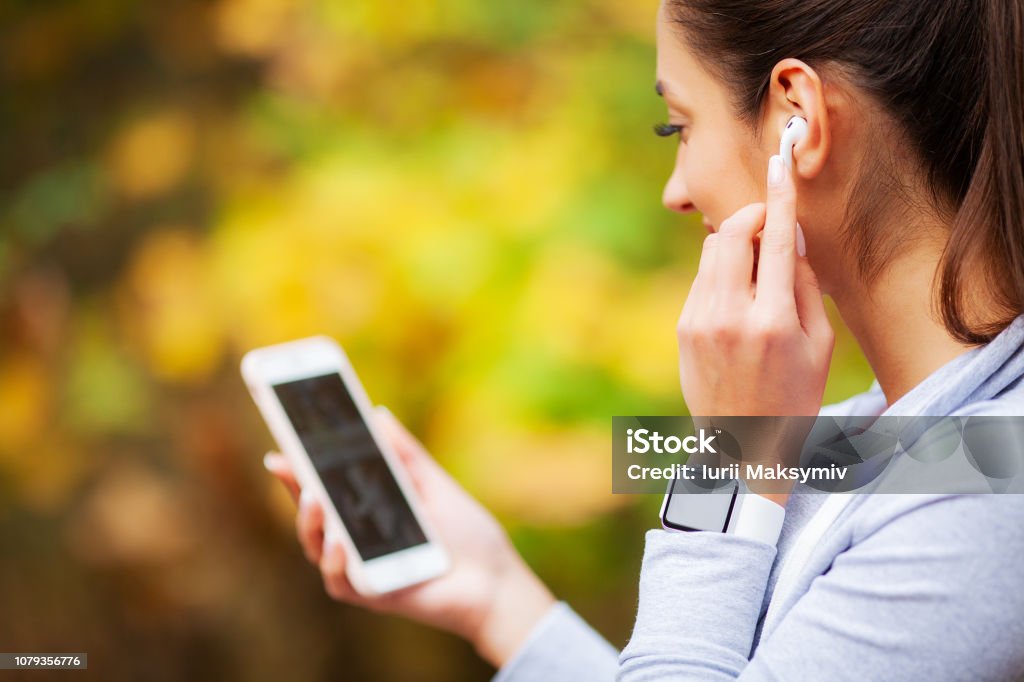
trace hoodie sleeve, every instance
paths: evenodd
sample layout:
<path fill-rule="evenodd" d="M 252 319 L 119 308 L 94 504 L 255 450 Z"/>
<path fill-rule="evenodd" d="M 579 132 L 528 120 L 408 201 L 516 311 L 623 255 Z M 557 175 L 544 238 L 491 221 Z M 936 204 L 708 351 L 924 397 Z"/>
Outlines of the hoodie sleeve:
<path fill-rule="evenodd" d="M 1015 680 L 1024 675 L 1024 590 L 1014 566 L 1024 552 L 1024 495 L 1004 494 L 928 495 L 892 494 L 873 496 L 860 512 L 846 551 L 840 552 L 751 654 L 754 632 L 775 548 L 759 542 L 716 533 L 649 531 L 641 572 L 638 615 L 631 640 L 621 655 L 620 682 L 691 679 L 772 682 L 783 680 L 964 679 Z"/>
<path fill-rule="evenodd" d="M 498 671 L 491 682 L 556 682 L 562 680 L 586 680 L 590 682 L 613 682 L 618 671 L 617 650 L 583 620 L 564 602 L 557 602 L 534 628 L 517 654 Z"/>
<path fill-rule="evenodd" d="M 734 535 L 704 531 L 674 532 L 658 529 L 648 531 L 640 579 L 638 613 L 631 640 L 620 656 L 621 681 L 682 679 L 723 680 L 737 678 L 747 665 L 759 616 L 771 569 L 777 550 L 774 545 Z"/>

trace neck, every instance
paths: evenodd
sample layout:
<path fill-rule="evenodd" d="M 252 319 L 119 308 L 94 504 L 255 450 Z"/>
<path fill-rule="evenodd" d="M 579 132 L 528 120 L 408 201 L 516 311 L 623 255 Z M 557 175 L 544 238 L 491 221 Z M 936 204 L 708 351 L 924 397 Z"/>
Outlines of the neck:
<path fill-rule="evenodd" d="M 938 253 L 933 249 L 922 248 L 895 261 L 869 286 L 844 287 L 842 293 L 832 296 L 842 317 L 858 342 L 872 368 L 890 406 L 940 367 L 971 348 L 950 337 L 934 310 L 932 301 L 933 277 L 938 261 Z"/>

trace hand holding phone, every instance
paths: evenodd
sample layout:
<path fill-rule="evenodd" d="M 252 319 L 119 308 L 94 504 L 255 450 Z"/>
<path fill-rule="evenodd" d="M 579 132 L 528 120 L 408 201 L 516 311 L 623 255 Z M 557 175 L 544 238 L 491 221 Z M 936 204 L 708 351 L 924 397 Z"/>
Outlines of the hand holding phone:
<path fill-rule="evenodd" d="M 347 556 L 346 573 L 356 591 L 364 595 L 383 594 L 437 577 L 448 569 L 449 559 L 431 526 L 424 520 L 416 495 L 389 442 L 381 437 L 374 423 L 369 399 L 342 349 L 328 337 L 315 337 L 250 351 L 242 361 L 242 373 L 254 399 L 308 497 L 316 498 L 323 511 L 326 534 L 344 547 Z"/>
<path fill-rule="evenodd" d="M 416 438 L 384 407 L 373 409 L 377 431 L 392 446 L 412 482 L 426 521 L 435 529 L 451 558 L 451 570 L 436 578 L 386 595 L 364 596 L 355 591 L 346 574 L 347 554 L 341 543 L 324 539 L 324 510 L 312 495 L 300 507 L 296 521 L 298 536 L 308 559 L 319 567 L 325 588 L 334 599 L 381 612 L 394 613 L 455 633 L 471 642 L 483 658 L 500 668 L 519 649 L 526 637 L 556 600 L 524 562 L 495 518 L 435 461 Z M 265 465 L 299 501 L 301 488 L 286 457 L 272 452 L 265 459 Z"/>

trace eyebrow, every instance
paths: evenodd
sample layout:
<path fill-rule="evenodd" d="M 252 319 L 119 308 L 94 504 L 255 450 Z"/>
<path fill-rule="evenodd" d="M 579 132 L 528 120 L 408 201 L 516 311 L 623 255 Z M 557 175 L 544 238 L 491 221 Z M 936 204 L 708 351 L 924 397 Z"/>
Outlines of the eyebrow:
<path fill-rule="evenodd" d="M 661 80 L 657 80 L 655 84 L 655 92 L 660 97 L 665 97 L 666 89 L 664 84 Z M 675 99 L 672 104 L 677 109 L 686 115 L 691 115 L 690 109 L 676 99 Z"/>

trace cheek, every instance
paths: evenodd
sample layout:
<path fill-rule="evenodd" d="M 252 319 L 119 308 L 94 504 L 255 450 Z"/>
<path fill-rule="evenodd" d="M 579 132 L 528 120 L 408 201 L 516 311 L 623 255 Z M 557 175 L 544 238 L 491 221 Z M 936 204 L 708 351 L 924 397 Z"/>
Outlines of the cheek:
<path fill-rule="evenodd" d="M 740 150 L 724 148 L 716 144 L 708 148 L 696 146 L 690 148 L 682 161 L 684 176 L 694 204 L 716 228 L 727 218 L 746 205 L 764 200 L 763 187 L 759 190 L 748 169 L 740 161 Z"/>

